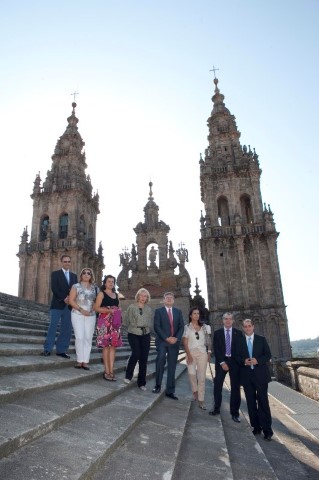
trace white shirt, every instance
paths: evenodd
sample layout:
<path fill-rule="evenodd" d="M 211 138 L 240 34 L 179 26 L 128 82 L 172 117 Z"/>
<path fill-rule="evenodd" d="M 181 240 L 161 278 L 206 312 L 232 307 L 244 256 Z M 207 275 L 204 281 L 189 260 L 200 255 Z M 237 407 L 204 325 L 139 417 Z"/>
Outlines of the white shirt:
<path fill-rule="evenodd" d="M 254 338 L 254 332 L 251 336 L 245 335 L 246 339 L 247 346 L 248 344 L 249 338 L 251 338 L 251 342 L 253 346 Z"/>
<path fill-rule="evenodd" d="M 189 325 L 185 325 L 183 337 L 189 338 L 188 339 L 188 347 L 190 351 L 197 348 L 199 350 L 206 353 L 205 338 L 205 332 L 203 327 L 197 332 L 199 336 L 198 340 L 195 333 L 196 332 L 192 325 L 191 324 Z M 210 325 L 205 325 L 205 327 L 208 334 L 211 334 L 211 329 Z"/>

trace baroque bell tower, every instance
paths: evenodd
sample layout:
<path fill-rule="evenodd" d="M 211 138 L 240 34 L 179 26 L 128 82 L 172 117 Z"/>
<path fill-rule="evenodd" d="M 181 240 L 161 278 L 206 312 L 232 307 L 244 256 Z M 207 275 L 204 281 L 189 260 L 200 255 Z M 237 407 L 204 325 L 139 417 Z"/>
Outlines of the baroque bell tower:
<path fill-rule="evenodd" d="M 93 194 L 90 176 L 84 172 L 87 167 L 83 141 L 77 127 L 78 119 L 75 115 L 76 102 L 72 102 L 72 115 L 67 119 L 68 125 L 62 136 L 58 139 L 52 159 L 52 165 L 42 186 L 39 172 L 36 176 L 32 193 L 33 205 L 33 214 L 30 241 L 27 227 L 24 229 L 19 247 L 19 296 L 27 299 L 46 304 L 51 299 L 50 280 L 51 272 L 61 267 L 60 260 L 61 254 L 68 254 L 72 259 L 72 271 L 79 273 L 82 267 L 87 266 L 93 269 L 97 283 L 101 282 L 103 267 L 103 251 L 101 243 L 96 253 L 96 224 L 99 211 L 99 197 L 97 193 Z"/>
<path fill-rule="evenodd" d="M 209 307 L 213 331 L 222 325 L 221 316 L 227 311 L 233 312 L 236 323 L 246 318 L 254 320 L 256 332 L 265 335 L 270 344 L 273 357 L 282 358 L 291 358 L 291 353 L 287 320 L 277 252 L 277 239 L 279 234 L 276 229 L 273 213 L 269 205 L 263 205 L 260 188 L 261 171 L 257 153 L 239 143 L 240 133 L 237 128 L 235 118 L 225 106 L 224 97 L 218 87 L 218 79 L 214 78 L 215 92 L 212 98 L 213 109 L 208 121 L 209 134 L 208 139 L 209 144 L 205 152 L 205 158 L 200 157 L 200 173 L 201 197 L 206 213 L 201 215 L 201 236 L 200 240 L 201 256 L 204 262 L 206 271 Z"/>

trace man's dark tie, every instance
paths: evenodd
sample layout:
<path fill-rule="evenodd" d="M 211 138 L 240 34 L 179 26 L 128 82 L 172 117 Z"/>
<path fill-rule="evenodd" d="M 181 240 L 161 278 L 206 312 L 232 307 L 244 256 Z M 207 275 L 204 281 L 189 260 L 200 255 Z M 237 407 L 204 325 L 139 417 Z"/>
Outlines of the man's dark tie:
<path fill-rule="evenodd" d="M 170 308 L 168 310 L 168 315 L 170 323 L 171 335 L 172 336 L 174 335 L 174 331 L 173 320 L 172 312 Z"/>
<path fill-rule="evenodd" d="M 226 329 L 226 356 L 231 356 L 231 346 L 230 333 L 229 329 Z"/>

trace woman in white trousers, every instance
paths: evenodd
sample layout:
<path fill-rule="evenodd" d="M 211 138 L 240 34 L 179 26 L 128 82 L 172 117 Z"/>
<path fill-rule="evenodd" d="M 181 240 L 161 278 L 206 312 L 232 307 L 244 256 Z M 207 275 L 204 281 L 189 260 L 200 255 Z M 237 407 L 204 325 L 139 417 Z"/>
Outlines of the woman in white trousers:
<path fill-rule="evenodd" d="M 187 357 L 186 357 L 189 380 L 193 394 L 194 400 L 198 402 L 199 407 L 204 410 L 206 409 L 204 402 L 205 390 L 205 384 L 207 364 L 211 356 L 211 344 L 210 339 L 211 329 L 210 325 L 202 324 L 200 320 L 200 311 L 198 307 L 191 307 L 189 314 L 189 324 L 185 326 L 183 338 L 183 342 Z"/>
<path fill-rule="evenodd" d="M 96 290 L 94 284 L 94 276 L 92 270 L 89 268 L 83 268 L 80 274 L 80 282 L 72 286 L 69 297 L 69 305 L 72 306 L 71 319 L 75 337 L 75 345 L 77 361 L 74 368 L 81 368 L 85 370 L 89 370 L 88 364 L 89 362 L 93 336 L 96 322 L 96 315 L 93 310 L 93 306 L 96 296 Z"/>

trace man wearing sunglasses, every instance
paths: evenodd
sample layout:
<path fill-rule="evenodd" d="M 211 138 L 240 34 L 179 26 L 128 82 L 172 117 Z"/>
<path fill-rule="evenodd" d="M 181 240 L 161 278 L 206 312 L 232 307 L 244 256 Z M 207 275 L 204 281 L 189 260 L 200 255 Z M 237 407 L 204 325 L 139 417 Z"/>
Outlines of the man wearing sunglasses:
<path fill-rule="evenodd" d="M 43 356 L 49 356 L 55 344 L 56 344 L 56 355 L 60 356 L 63 358 L 68 359 L 71 357 L 65 352 L 68 350 L 72 332 L 71 315 L 71 309 L 69 306 L 69 295 L 71 287 L 77 282 L 77 275 L 70 271 L 71 257 L 65 254 L 60 257 L 62 268 L 51 273 L 51 289 L 53 293 L 50 308 L 50 323 L 44 345 L 44 350 L 42 353 Z M 58 325 L 61 320 L 60 332 L 56 340 L 56 333 Z"/>

